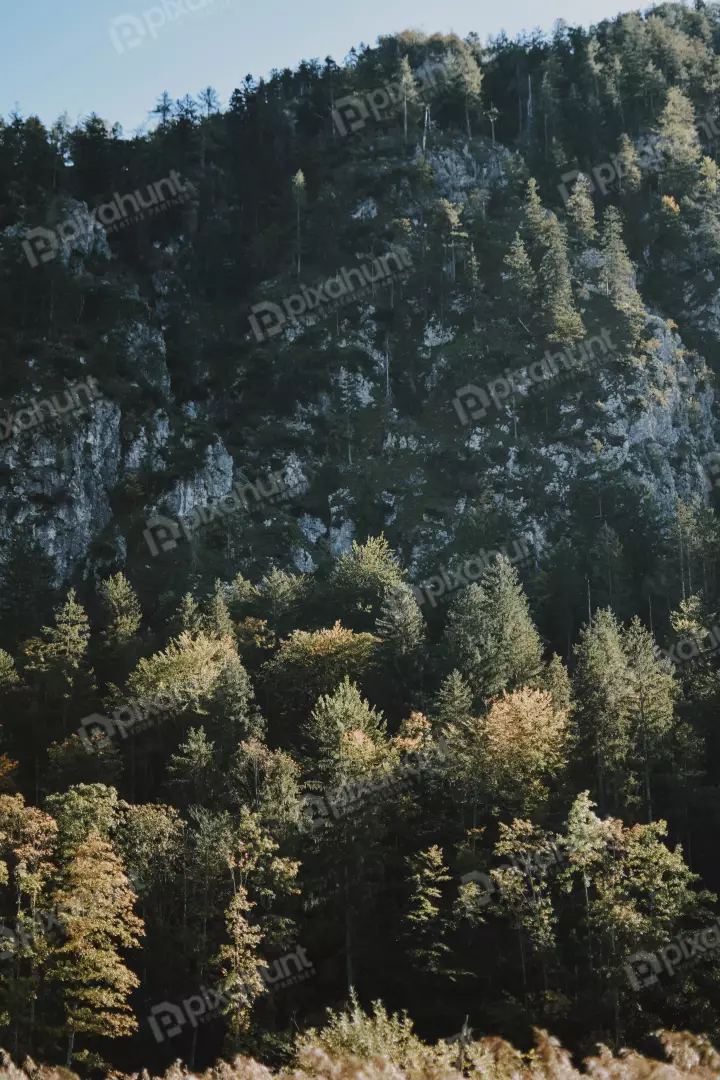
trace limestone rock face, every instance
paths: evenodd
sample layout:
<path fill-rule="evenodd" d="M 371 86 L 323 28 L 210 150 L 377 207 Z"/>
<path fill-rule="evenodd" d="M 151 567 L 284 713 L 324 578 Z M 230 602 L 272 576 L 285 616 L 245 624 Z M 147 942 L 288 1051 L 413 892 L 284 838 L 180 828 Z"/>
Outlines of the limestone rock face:
<path fill-rule="evenodd" d="M 651 496 L 664 517 L 671 519 L 678 498 L 707 497 L 710 465 L 716 458 L 711 377 L 701 354 L 688 351 L 666 311 L 647 314 L 643 358 L 608 354 L 581 374 L 559 376 L 514 390 L 476 420 L 455 405 L 461 387 L 488 388 L 486 328 L 473 312 L 484 282 L 486 251 L 472 252 L 461 235 L 442 240 L 442 295 L 431 296 L 424 286 L 426 240 L 413 249 L 411 270 L 372 284 L 357 302 L 294 320 L 258 354 L 263 366 L 263 408 L 249 415 L 242 408 L 250 361 L 240 348 L 220 371 L 194 355 L 197 316 L 178 273 L 188 246 L 182 235 L 158 249 L 147 287 L 124 285 L 122 312 L 108 337 L 120 359 L 120 373 L 101 381 L 102 399 L 41 427 L 0 440 L 0 574 L 10 546 L 20 535 L 34 538 L 54 563 L 57 584 L 107 565 L 123 566 L 149 516 L 185 516 L 227 495 L 232 488 L 282 469 L 299 496 L 264 502 L 227 520 L 226 554 L 239 566 L 257 556 L 308 572 L 370 531 L 386 529 L 413 574 L 439 562 L 477 513 L 478 494 L 506 516 L 508 537 L 534 535 L 538 549 L 569 525 L 568 498 L 578 483 L 613 476 Z M 363 266 L 378 256 L 360 231 L 404 224 L 427 231 L 437 227 L 412 197 L 396 166 L 390 142 L 378 136 L 378 160 L 367 163 L 373 194 L 360 188 L 345 195 L 348 243 L 324 271 L 324 281 L 341 267 Z M 509 152 L 492 142 L 460 138 L 431 145 L 414 162 L 432 170 L 439 195 L 483 220 L 493 195 L 508 189 Z M 116 257 L 101 224 L 95 223 L 58 253 L 67 272 L 82 272 L 91 254 L 109 267 Z M 595 300 L 602 255 L 594 248 L 573 256 L 572 272 L 578 308 Z M 710 343 L 720 342 L 720 294 L 709 280 L 707 296 L 682 298 Z M 262 299 L 297 294 L 297 278 L 264 283 Z M 225 312 L 211 328 L 213 346 L 227 350 L 229 319 Z M 27 392 L 12 403 L 18 409 L 41 389 L 30 359 Z M 522 365 L 542 362 L 528 340 Z M 186 355 L 177 369 L 178 325 Z M 469 286 L 471 257 L 476 261 L 476 284 Z M 73 203 L 57 213 L 88 211 Z M 246 322 L 240 336 L 253 341 Z M 308 372 L 320 366 L 323 381 Z"/>

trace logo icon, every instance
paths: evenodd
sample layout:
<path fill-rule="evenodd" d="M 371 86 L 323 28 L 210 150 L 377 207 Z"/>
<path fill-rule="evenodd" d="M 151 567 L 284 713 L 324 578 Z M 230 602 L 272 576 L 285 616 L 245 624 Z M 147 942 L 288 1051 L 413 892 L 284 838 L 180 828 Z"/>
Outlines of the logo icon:
<path fill-rule="evenodd" d="M 316 828 L 323 820 L 328 818 L 328 807 L 325 799 L 322 795 L 306 794 L 302 798 L 302 813 L 306 823 L 311 828 Z"/>
<path fill-rule="evenodd" d="M 485 417 L 491 404 L 491 400 L 485 390 L 469 383 L 457 391 L 453 405 L 462 424 L 467 425 L 470 419 L 477 420 Z M 466 399 L 470 411 L 469 416 L 462 399 Z"/>
<path fill-rule="evenodd" d="M 162 516 L 158 516 L 146 521 L 146 528 L 143 535 L 153 556 L 159 555 L 159 550 L 166 551 L 171 550 L 177 547 L 177 541 L 181 532 L 180 526 L 177 521 Z M 161 547 L 159 549 L 156 541 L 155 532 Z"/>
<path fill-rule="evenodd" d="M 662 965 L 658 957 L 652 953 L 641 951 L 630 956 L 624 966 L 629 982 L 633 989 L 637 991 L 644 987 L 655 985 L 658 981 L 658 974 L 662 969 Z"/>
<path fill-rule="evenodd" d="M 149 1024 L 157 1042 L 159 1043 L 180 1033 L 187 1020 L 186 1016 L 182 1008 L 170 1002 L 166 1001 L 152 1007 L 149 1019 Z"/>
<path fill-rule="evenodd" d="M 110 36 L 114 47 L 118 55 L 122 55 L 125 51 L 133 49 L 140 45 L 147 32 L 143 21 L 137 16 L 130 14 L 123 14 L 112 19 L 110 25 Z"/>
<path fill-rule="evenodd" d="M 257 340 L 261 342 L 280 333 L 287 317 L 279 305 L 268 301 L 253 306 L 252 313 L 249 318 L 253 330 L 256 336 Z M 260 314 L 260 319 L 256 318 Z"/>
<path fill-rule="evenodd" d="M 57 253 L 59 245 L 57 234 L 52 230 L 41 227 L 36 227 L 28 232 L 27 236 L 23 241 L 23 247 L 31 266 L 35 268 L 41 263 L 45 263 L 54 258 Z"/>
<path fill-rule="evenodd" d="M 461 877 L 461 885 L 458 891 L 462 897 L 463 886 L 470 884 L 474 884 L 486 890 L 473 898 L 473 902 L 476 906 L 483 907 L 487 906 L 492 902 L 494 893 L 499 894 L 499 889 L 497 885 L 489 875 L 478 871 L 473 871 L 466 874 Z"/>
<path fill-rule="evenodd" d="M 347 135 L 348 131 L 347 122 L 350 131 L 356 131 L 365 126 L 365 122 L 369 115 L 369 111 L 362 99 L 353 95 L 337 100 L 336 107 L 331 111 L 337 129 L 342 136 Z M 344 109 L 346 113 L 345 118 L 340 111 Z"/>
<path fill-rule="evenodd" d="M 96 748 L 105 748 L 110 745 L 110 740 L 114 735 L 116 730 L 114 721 L 98 713 L 93 713 L 81 720 L 81 726 L 77 731 L 85 747 L 86 753 L 93 753 Z M 94 744 L 90 737 L 90 733 L 92 729 L 98 730 L 99 729 L 105 733 L 105 737 Z"/>

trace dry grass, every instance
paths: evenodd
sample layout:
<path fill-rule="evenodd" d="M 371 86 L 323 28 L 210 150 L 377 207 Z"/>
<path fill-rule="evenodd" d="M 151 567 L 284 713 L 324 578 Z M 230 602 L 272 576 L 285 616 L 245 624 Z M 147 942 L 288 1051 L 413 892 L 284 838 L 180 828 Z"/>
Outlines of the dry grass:
<path fill-rule="evenodd" d="M 193 1074 L 179 1061 L 160 1078 L 151 1078 L 146 1071 L 133 1075 L 132 1080 L 462 1080 L 615 1080 L 716 1080 L 720 1077 L 720 1056 L 706 1038 L 685 1032 L 657 1032 L 668 1060 L 658 1061 L 625 1049 L 616 1057 L 602 1045 L 596 1056 L 585 1060 L 582 1072 L 575 1068 L 567 1051 L 545 1031 L 536 1031 L 536 1047 L 524 1055 L 499 1037 L 486 1037 L 462 1049 L 442 1043 L 434 1047 L 424 1045 L 415 1037 L 403 1048 L 404 1064 L 400 1065 L 389 1056 L 374 1055 L 362 1058 L 344 1053 L 334 1053 L 322 1045 L 302 1044 L 294 1067 L 276 1074 L 250 1057 L 236 1057 L 231 1063 L 222 1061 L 201 1074 Z M 1 1051 L 0 1080 L 78 1080 L 75 1074 L 61 1067 L 38 1066 L 28 1058 L 22 1068 L 15 1065 L 7 1053 Z M 111 1073 L 107 1080 L 131 1080 L 118 1073 Z M 464 1054 L 462 1064 L 458 1059 L 458 1053 Z"/>

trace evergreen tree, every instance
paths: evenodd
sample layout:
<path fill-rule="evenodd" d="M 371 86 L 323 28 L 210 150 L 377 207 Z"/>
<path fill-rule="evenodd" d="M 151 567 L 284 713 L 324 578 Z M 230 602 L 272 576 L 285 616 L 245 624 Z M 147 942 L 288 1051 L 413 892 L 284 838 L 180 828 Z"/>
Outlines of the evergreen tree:
<path fill-rule="evenodd" d="M 533 296 L 537 287 L 537 279 L 523 241 L 518 232 L 516 234 L 509 251 L 504 260 L 511 273 L 513 285 L 517 289 L 522 300 L 527 303 Z"/>
<path fill-rule="evenodd" d="M 512 689 L 533 683 L 539 671 L 542 649 L 539 637 L 531 619 L 527 600 L 515 570 L 504 557 L 498 556 L 486 574 L 481 585 L 472 585 L 462 591 L 451 607 L 445 634 L 450 661 L 469 682 L 475 694 L 488 699 L 504 689 Z"/>
<path fill-rule="evenodd" d="M 11 656 L 0 648 L 0 693 L 4 692 L 12 688 L 17 686 L 20 680 L 17 672 L 15 662 Z"/>
<path fill-rule="evenodd" d="M 544 245 L 546 241 L 546 236 L 549 225 L 550 214 L 543 206 L 539 195 L 537 181 L 533 178 L 529 178 L 527 185 L 527 192 L 524 207 L 524 222 L 532 242 L 535 247 Z"/>
<path fill-rule="evenodd" d="M 204 620 L 204 628 L 209 636 L 217 638 L 234 637 L 234 628 L 227 603 L 225 587 L 222 582 L 218 579 L 215 584 L 213 593 L 209 599 L 207 613 Z"/>
<path fill-rule="evenodd" d="M 639 191 L 642 183 L 642 175 L 638 163 L 638 155 L 628 135 L 623 132 L 620 142 L 620 147 L 617 157 L 619 167 L 621 190 L 635 193 Z"/>
<path fill-rule="evenodd" d="M 574 303 L 568 257 L 566 234 L 555 216 L 551 215 L 545 227 L 546 250 L 539 269 L 539 279 L 542 291 L 544 316 L 547 335 L 550 341 L 571 342 L 582 339 L 585 335 L 585 328 Z"/>
<path fill-rule="evenodd" d="M 408 138 L 408 126 L 409 120 L 416 120 L 420 113 L 420 97 L 408 57 L 403 55 L 400 62 L 395 81 L 400 85 L 400 99 L 399 106 L 403 119 L 404 140 L 407 145 Z"/>
<path fill-rule="evenodd" d="M 120 571 L 102 583 L 99 590 L 100 599 L 109 616 L 109 624 L 103 634 L 104 644 L 110 649 L 124 649 L 131 643 L 138 633 L 142 619 L 142 613 L 138 599 L 132 587 Z"/>
<path fill-rule="evenodd" d="M 411 588 L 404 582 L 388 591 L 383 601 L 376 625 L 377 634 L 386 644 L 395 660 L 399 662 L 416 654 L 425 637 L 425 623 Z"/>
<path fill-rule="evenodd" d="M 618 210 L 614 207 L 608 207 L 604 216 L 601 242 L 603 261 L 600 279 L 607 296 L 612 299 L 614 307 L 625 316 L 630 336 L 634 342 L 639 336 L 645 321 L 644 307 L 635 285 L 635 271 L 624 243 L 621 218 Z"/>
<path fill-rule="evenodd" d="M 301 207 L 304 205 L 306 197 L 306 184 L 305 177 L 302 170 L 298 170 L 292 181 L 292 185 L 293 199 L 296 205 L 297 221 L 297 237 L 296 241 L 297 249 L 297 275 L 299 279 L 301 268 Z"/>
<path fill-rule="evenodd" d="M 296 628 L 300 610 L 308 596 L 309 584 L 306 574 L 297 575 L 275 568 L 262 578 L 258 587 L 258 597 L 257 610 L 262 617 L 266 618 L 271 629 L 279 635 L 289 633 Z"/>
<path fill-rule="evenodd" d="M 353 612 L 354 629 L 370 629 L 379 615 L 383 600 L 388 591 L 402 583 L 404 575 L 384 536 L 370 537 L 363 545 L 353 541 L 351 552 L 342 555 L 333 567 L 328 586 L 329 591 L 335 602 Z"/>
<path fill-rule="evenodd" d="M 176 637 L 183 633 L 189 634 L 194 636 L 200 633 L 204 628 L 205 622 L 197 602 L 191 592 L 187 592 L 183 596 L 180 604 L 171 621 L 171 636 Z"/>
<path fill-rule="evenodd" d="M 347 676 L 334 692 L 320 697 L 307 725 L 307 731 L 316 749 L 318 766 L 321 772 L 337 777 L 358 775 L 378 766 L 385 756 L 384 746 L 385 724 L 383 717 L 362 698 L 356 685 Z"/>
<path fill-rule="evenodd" d="M 567 203 L 567 211 L 574 224 L 580 238 L 585 245 L 591 244 L 597 238 L 597 233 L 594 208 L 591 196 L 589 179 L 581 173 L 577 180 L 573 192 Z"/>
<path fill-rule="evenodd" d="M 432 714 L 436 722 L 437 730 L 444 732 L 450 725 L 461 726 L 468 724 L 472 718 L 473 695 L 470 688 L 458 670 L 454 669 L 443 681 L 433 705 Z"/>
<path fill-rule="evenodd" d="M 209 797 L 218 787 L 219 775 L 215 759 L 214 744 L 208 741 L 204 729 L 201 727 L 197 729 L 191 728 L 188 733 L 187 741 L 178 748 L 178 752 L 170 756 L 167 768 L 169 783 L 179 790 L 186 805 L 207 803 Z"/>
<path fill-rule="evenodd" d="M 471 109 L 477 108 L 479 103 L 482 85 L 482 73 L 475 59 L 468 50 L 464 49 L 462 51 L 454 54 L 450 64 L 450 76 L 451 84 L 459 94 L 463 102 L 467 136 L 469 140 L 472 136 L 470 117 Z"/>
<path fill-rule="evenodd" d="M 595 767 L 599 802 L 602 810 L 609 805 L 622 805 L 627 797 L 627 763 L 631 748 L 630 727 L 630 693 L 631 679 L 620 630 L 610 609 L 596 611 L 589 625 L 583 628 L 579 644 L 575 646 L 576 668 L 574 679 L 574 694 L 577 705 L 576 720 L 582 747 Z"/>
<path fill-rule="evenodd" d="M 627 665 L 630 678 L 629 723 L 637 754 L 642 764 L 643 773 L 645 806 L 648 822 L 652 822 L 652 806 L 650 776 L 651 766 L 661 752 L 672 727 L 674 701 L 677 695 L 677 689 L 672 673 L 672 666 L 669 661 L 656 659 L 656 647 L 652 636 L 635 617 L 623 637 L 623 645 L 627 658 Z"/>
<path fill-rule="evenodd" d="M 570 711 L 572 707 L 572 684 L 566 666 L 557 654 L 553 654 L 549 663 L 541 672 L 537 682 L 537 687 L 550 693 L 554 706 L 558 710 Z"/>
<path fill-rule="evenodd" d="M 692 103 L 678 87 L 672 87 L 668 90 L 666 105 L 662 112 L 656 129 L 659 137 L 659 148 L 663 158 L 664 170 L 668 185 L 680 195 L 696 177 L 701 154 L 695 123 Z"/>
<path fill-rule="evenodd" d="M 429 972 L 436 976 L 442 972 L 443 962 L 447 960 L 451 951 L 445 940 L 444 928 L 440 915 L 441 888 L 443 883 L 451 880 L 443 861 L 443 851 L 439 846 L 435 845 L 406 859 L 410 870 L 410 896 L 406 921 L 408 925 L 409 952 L 421 970 Z"/>

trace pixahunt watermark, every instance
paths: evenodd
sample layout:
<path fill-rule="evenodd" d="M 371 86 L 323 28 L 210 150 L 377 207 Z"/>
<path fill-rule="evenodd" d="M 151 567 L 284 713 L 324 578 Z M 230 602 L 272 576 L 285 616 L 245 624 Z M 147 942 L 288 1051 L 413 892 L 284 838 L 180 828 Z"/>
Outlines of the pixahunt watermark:
<path fill-rule="evenodd" d="M 147 520 L 143 534 L 152 556 L 175 549 L 181 536 L 188 540 L 200 529 L 214 520 L 230 516 L 240 510 L 248 510 L 264 503 L 277 502 L 304 494 L 308 488 L 307 483 L 294 481 L 289 470 L 269 473 L 269 483 L 266 489 L 261 479 L 254 484 L 237 482 L 229 492 L 204 507 L 195 507 L 187 514 L 174 519 L 162 516 L 155 516 Z M 249 491 L 253 498 L 252 503 L 245 493 Z"/>
<path fill-rule="evenodd" d="M 300 291 L 283 300 L 281 305 L 268 301 L 253 306 L 249 321 L 257 341 L 262 342 L 281 333 L 288 320 L 297 326 L 299 317 L 310 313 L 323 318 L 344 305 L 356 302 L 373 285 L 389 282 L 405 275 L 412 269 L 412 262 L 408 251 L 401 247 L 394 247 L 390 252 L 359 268 L 348 269 L 343 268 L 333 277 L 315 287 L 302 286 Z M 395 260 L 396 268 L 392 270 L 389 264 L 391 259 Z M 353 274 L 357 280 L 353 282 Z"/>
<path fill-rule="evenodd" d="M 303 797 L 303 812 L 307 823 L 313 829 L 330 818 L 338 820 L 355 812 L 365 803 L 371 800 L 374 806 L 379 800 L 396 795 L 398 791 L 409 786 L 424 773 L 435 769 L 447 759 L 447 743 L 442 737 L 438 743 L 421 750 L 404 754 L 398 767 L 377 780 L 363 780 L 347 781 L 332 789 L 326 789 L 319 793 L 306 793 Z"/>
<path fill-rule="evenodd" d="M 337 100 L 331 112 L 335 126 L 340 135 L 345 136 L 363 129 L 371 115 L 378 122 L 388 118 L 402 108 L 404 95 L 400 83 L 388 83 L 381 87 L 360 95 L 352 94 Z M 432 64 L 428 62 L 412 73 L 420 85 L 419 97 L 425 101 L 440 93 L 448 83 L 448 68 L 447 61 Z"/>
<path fill-rule="evenodd" d="M 61 248 L 82 237 L 90 237 L 98 222 L 108 235 L 118 231 L 137 221 L 164 211 L 173 205 L 183 202 L 188 193 L 187 186 L 183 184 L 176 170 L 171 170 L 170 176 L 146 186 L 147 201 L 139 189 L 134 192 L 123 195 L 115 193 L 111 201 L 99 205 L 87 211 L 79 211 L 67 218 L 53 229 L 37 227 L 29 231 L 23 241 L 23 247 L 32 268 L 56 258 Z M 163 185 L 169 189 L 163 193 Z"/>
<path fill-rule="evenodd" d="M 154 40 L 161 28 L 188 15 L 212 8 L 220 9 L 229 7 L 229 0 L 162 0 L 161 4 L 146 9 L 140 15 L 124 14 L 115 17 L 110 21 L 109 32 L 113 46 L 119 55 L 136 48 L 145 42 L 149 34 Z"/>
<path fill-rule="evenodd" d="M 249 982 L 246 989 L 234 982 L 232 991 L 228 993 L 227 984 L 215 988 L 199 987 L 200 992 L 183 999 L 179 1005 L 165 1000 L 152 1008 L 148 1020 L 156 1042 L 160 1043 L 181 1033 L 186 1024 L 196 1029 L 199 1023 L 206 1022 L 214 1017 L 222 1007 L 237 1003 L 241 1000 L 252 1000 L 257 994 L 257 988 Z M 265 966 L 259 967 L 258 972 L 266 989 L 270 991 L 276 991 L 306 980 L 316 974 L 313 964 L 307 957 L 307 951 L 299 945 L 294 952 L 274 961 L 272 970 Z M 291 961 L 295 967 L 295 972 L 291 971 Z"/>
<path fill-rule="evenodd" d="M 45 424 L 50 420 L 58 419 L 62 416 L 79 410 L 103 397 L 94 376 L 88 376 L 85 380 L 71 385 L 65 392 L 65 400 L 61 406 L 56 393 L 50 400 L 46 399 L 38 402 L 36 398 L 31 399 L 30 405 L 18 410 L 13 414 L 8 411 L 0 421 L 0 443 L 13 435 Z M 83 402 L 80 398 L 81 391 L 85 392 L 88 401 Z M 44 416 L 43 409 L 48 409 L 48 414 Z"/>
<path fill-rule="evenodd" d="M 428 601 L 433 608 L 437 606 L 438 600 L 481 579 L 498 556 L 503 556 L 513 565 L 519 565 L 539 554 L 538 550 L 530 547 L 526 538 L 522 536 L 512 541 L 514 552 L 510 554 L 508 544 L 499 549 L 493 549 L 489 552 L 484 549 L 477 555 L 467 560 L 457 568 L 440 567 L 440 574 L 429 578 L 421 584 L 412 587 L 415 598 L 420 607 Z"/>
<path fill-rule="evenodd" d="M 693 957 L 699 958 L 717 949 L 720 945 L 720 917 L 707 928 L 690 934 L 685 933 L 677 935 L 667 944 L 656 952 L 640 951 L 631 955 L 624 966 L 631 987 L 636 991 L 659 983 L 658 975 L 665 970 L 669 976 L 673 976 L 677 968 L 683 965 Z"/>
<path fill-rule="evenodd" d="M 110 718 L 98 713 L 93 713 L 83 718 L 77 732 L 88 754 L 109 748 L 112 738 L 126 739 L 130 730 L 139 731 L 150 726 L 154 722 L 159 722 L 168 715 L 183 709 L 186 705 L 186 699 L 178 696 L 169 689 L 163 692 L 163 696 L 147 702 L 135 701 L 115 710 Z M 102 733 L 102 738 L 93 738 L 93 733 L 98 734 Z"/>
<path fill-rule="evenodd" d="M 705 635 L 702 639 L 692 636 L 683 639 L 673 644 L 668 650 L 657 647 L 655 653 L 656 659 L 669 659 L 674 665 L 680 665 L 688 662 L 701 655 L 711 654 L 717 651 L 720 646 L 720 628 L 715 624 Z"/>
<path fill-rule="evenodd" d="M 502 864 L 496 868 L 496 873 L 505 870 L 513 870 L 529 880 L 534 875 L 542 876 L 550 870 L 558 871 L 574 850 L 574 844 L 565 844 L 561 847 L 556 844 L 549 844 L 545 850 L 522 855 L 509 855 L 511 862 Z M 462 899 L 467 885 L 475 885 L 479 888 L 473 892 L 472 906 L 483 908 L 502 899 L 504 892 L 499 881 L 492 877 L 490 873 L 475 870 L 465 874 L 460 879 L 459 894 Z"/>
<path fill-rule="evenodd" d="M 467 425 L 470 421 L 483 419 L 493 406 L 499 410 L 503 409 L 508 398 L 516 393 L 525 394 L 529 386 L 547 384 L 549 380 L 556 378 L 560 372 L 560 363 L 566 372 L 577 373 L 588 370 L 588 365 L 597 359 L 594 352 L 595 343 L 599 345 L 601 357 L 610 354 L 615 349 L 607 329 L 603 329 L 599 335 L 585 340 L 572 349 L 579 348 L 579 356 L 573 356 L 568 348 L 553 355 L 547 350 L 543 359 L 517 370 L 505 369 L 505 376 L 496 378 L 488 382 L 485 389 L 469 383 L 457 390 L 453 405 L 462 425 Z"/>

